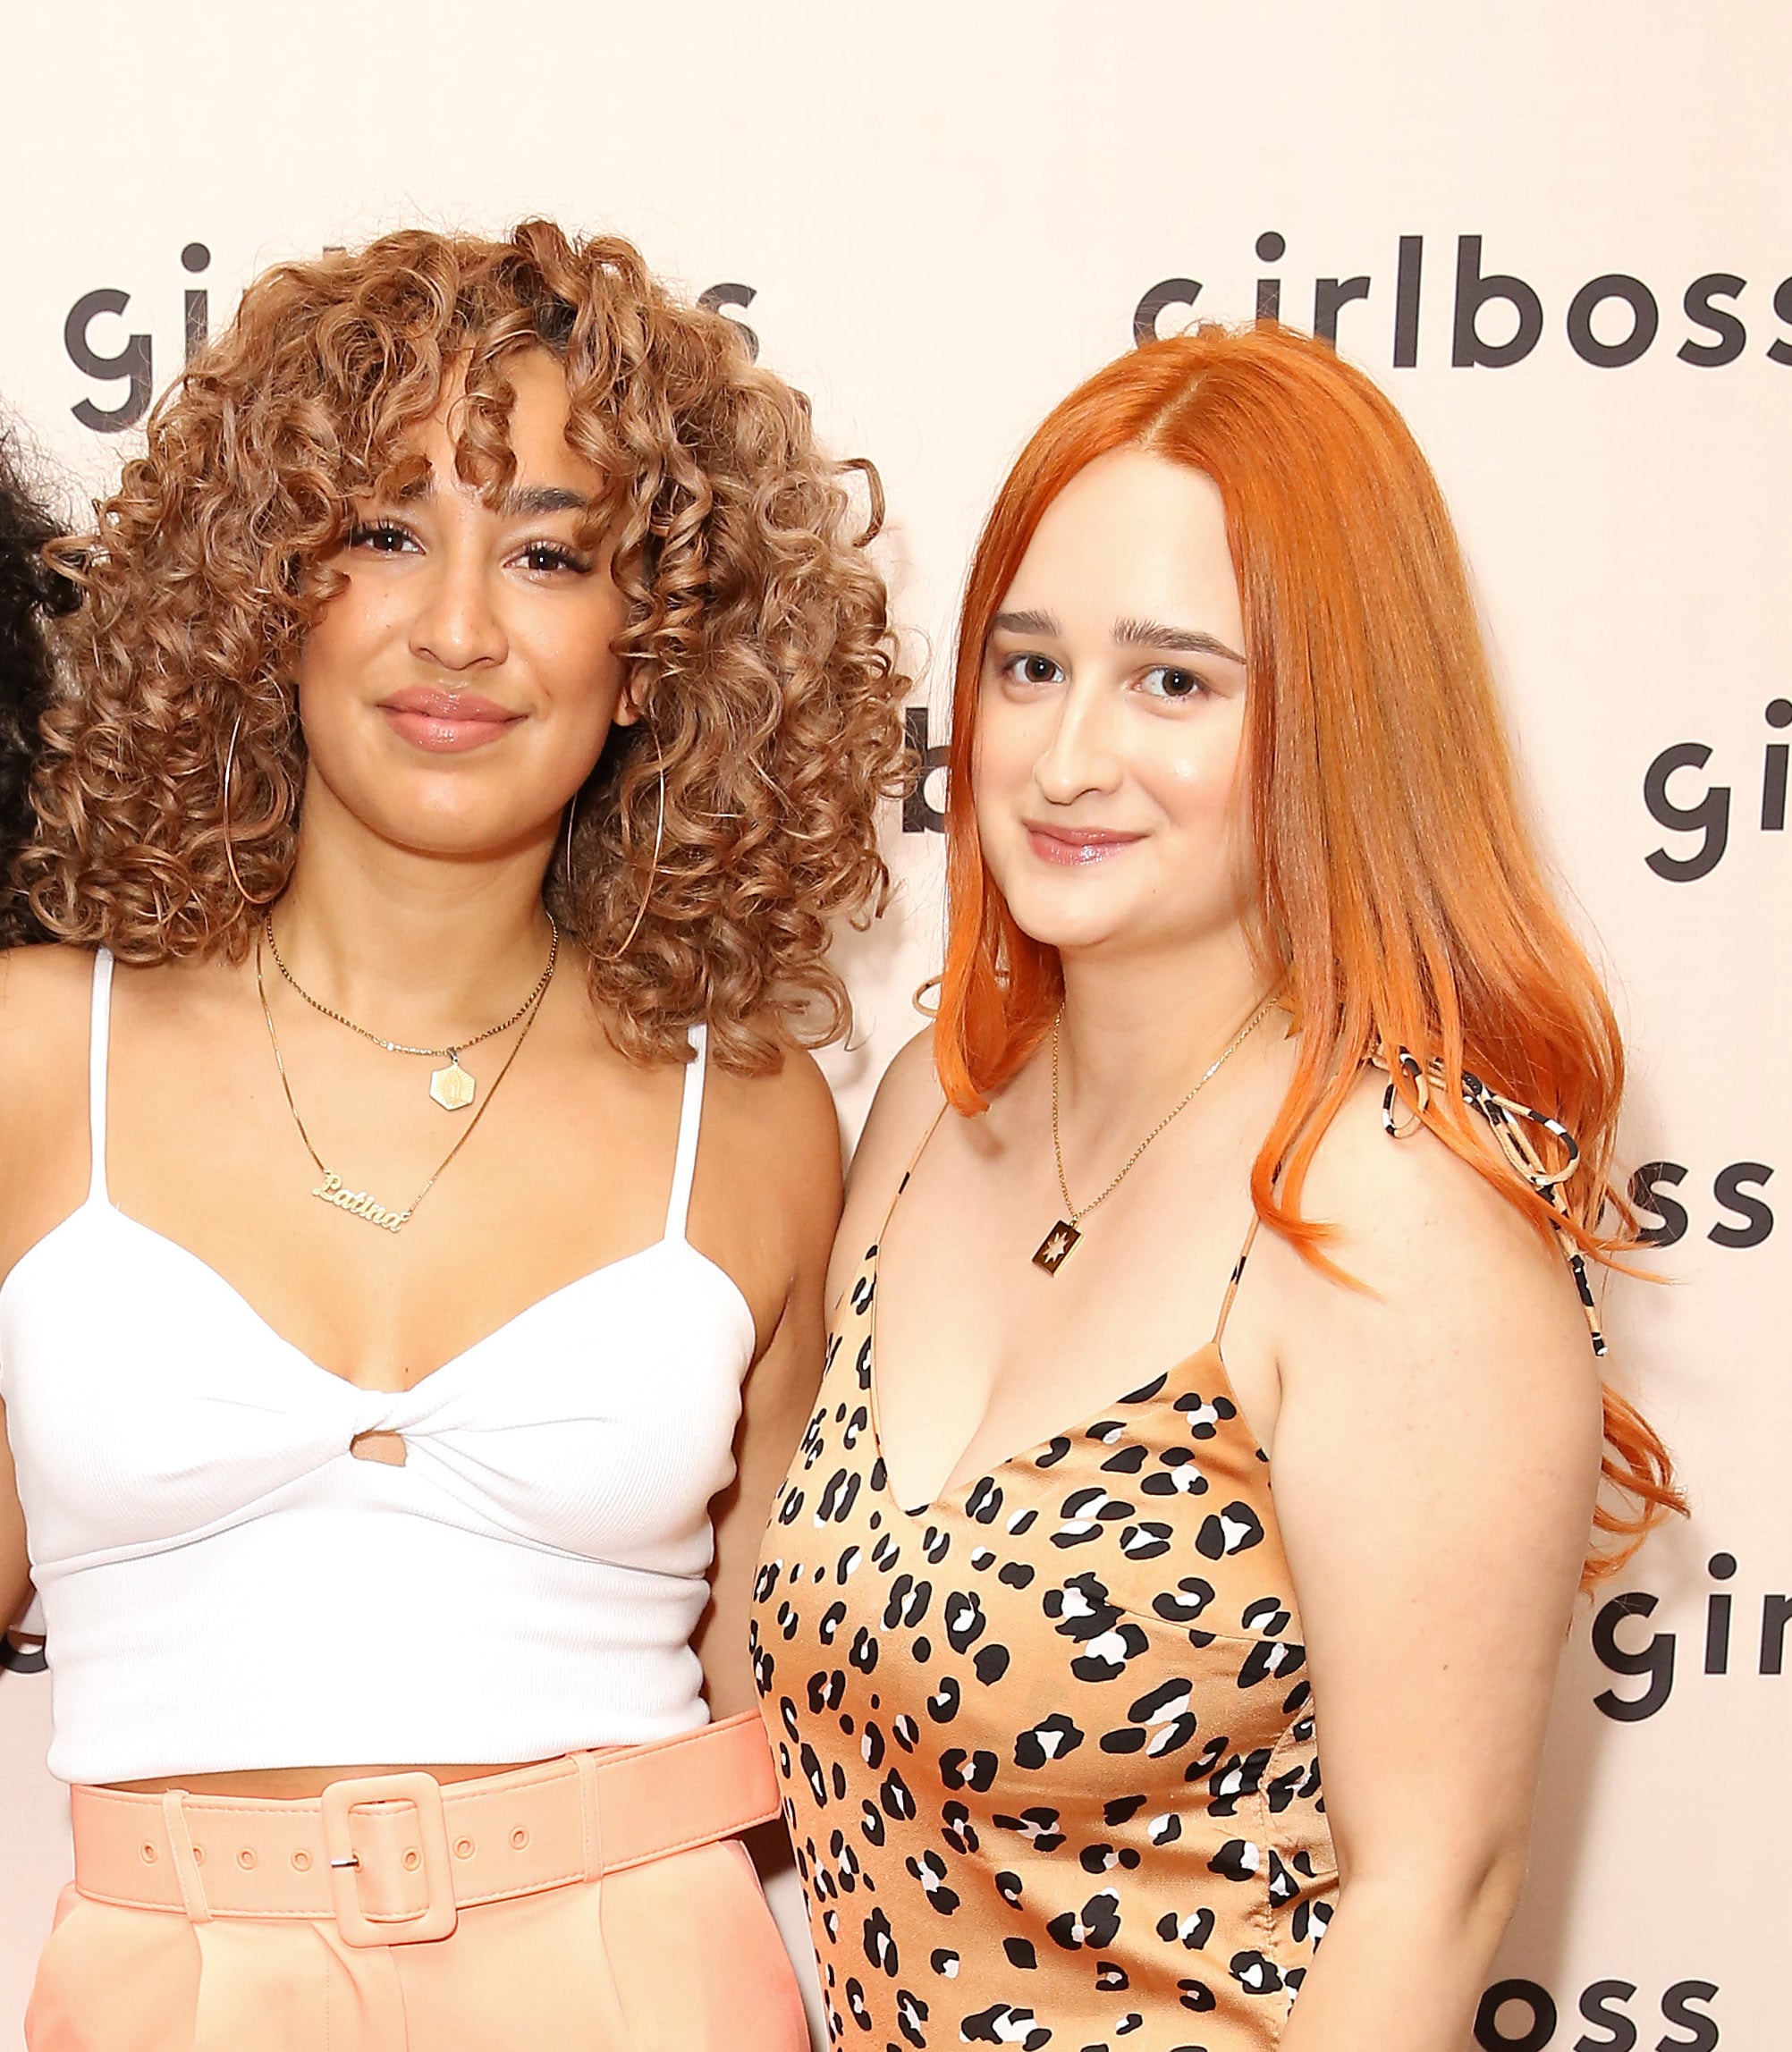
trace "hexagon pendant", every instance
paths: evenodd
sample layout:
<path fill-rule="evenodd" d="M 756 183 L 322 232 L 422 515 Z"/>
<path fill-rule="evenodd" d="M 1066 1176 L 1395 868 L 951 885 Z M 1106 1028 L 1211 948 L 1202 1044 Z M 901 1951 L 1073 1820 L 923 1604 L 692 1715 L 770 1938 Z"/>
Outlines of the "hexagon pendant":
<path fill-rule="evenodd" d="M 477 1087 L 476 1079 L 461 1068 L 456 1057 L 451 1056 L 448 1065 L 433 1072 L 430 1078 L 429 1095 L 439 1106 L 451 1112 L 466 1109 L 474 1102 Z"/>

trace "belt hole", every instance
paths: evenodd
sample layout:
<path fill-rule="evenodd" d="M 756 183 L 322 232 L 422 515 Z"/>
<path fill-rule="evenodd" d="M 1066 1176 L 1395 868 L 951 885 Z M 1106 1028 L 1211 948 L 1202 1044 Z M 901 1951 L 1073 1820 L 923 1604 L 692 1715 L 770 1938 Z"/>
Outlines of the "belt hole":
<path fill-rule="evenodd" d="M 291 1857 L 291 1862 L 293 1868 L 300 1871 L 308 1871 L 311 1865 L 311 1854 L 302 1848 L 293 1852 Z"/>
<path fill-rule="evenodd" d="M 206 1853 L 205 1848 L 196 1843 L 193 1847 L 193 1856 L 196 1865 L 202 1866 L 206 1863 Z"/>
<path fill-rule="evenodd" d="M 420 1854 L 415 1848 L 406 1850 L 403 1855 L 402 1863 L 404 1870 L 408 1871 L 415 1871 L 420 1864 Z"/>
<path fill-rule="evenodd" d="M 456 1858 L 466 1859 L 472 1855 L 474 1849 L 474 1842 L 469 1838 L 463 1838 L 456 1842 L 453 1849 Z"/>
<path fill-rule="evenodd" d="M 157 1856 L 156 1849 L 153 1844 L 146 1842 L 139 1848 L 140 1858 L 147 1864 L 152 1864 L 156 1862 Z"/>
<path fill-rule="evenodd" d="M 237 1854 L 237 1862 L 243 1870 L 252 1870 L 257 1864 L 256 1855 L 252 1849 L 243 1848 Z"/>
<path fill-rule="evenodd" d="M 529 1835 L 527 1828 L 519 1827 L 511 1833 L 511 1843 L 512 1849 L 519 1851 L 526 1849 L 529 1842 Z"/>

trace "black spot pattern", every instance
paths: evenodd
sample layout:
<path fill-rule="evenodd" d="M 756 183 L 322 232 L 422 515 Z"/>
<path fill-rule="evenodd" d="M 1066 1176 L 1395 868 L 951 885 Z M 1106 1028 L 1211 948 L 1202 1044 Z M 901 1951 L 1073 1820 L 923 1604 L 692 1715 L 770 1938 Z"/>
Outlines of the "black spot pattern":
<path fill-rule="evenodd" d="M 1270 2052 L 1330 1915 L 1336 1887 L 1298 1614 L 1270 1498 L 1270 1470 L 1246 1426 L 1213 1344 L 1065 1432 L 913 1513 L 894 1503 L 878 1444 L 870 1331 L 876 1271 L 870 1256 L 842 1311 L 817 1407 L 777 1502 L 754 1588 L 753 1655 L 822 1965 L 832 2044 L 883 2052 L 985 2045 L 1041 2052 Z"/>

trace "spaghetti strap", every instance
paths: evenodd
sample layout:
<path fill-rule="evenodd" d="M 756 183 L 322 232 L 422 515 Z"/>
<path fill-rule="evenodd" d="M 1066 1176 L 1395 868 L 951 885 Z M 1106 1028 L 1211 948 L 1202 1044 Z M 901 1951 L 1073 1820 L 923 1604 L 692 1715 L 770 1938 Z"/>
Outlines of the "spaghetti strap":
<path fill-rule="evenodd" d="M 89 1203 L 109 1202 L 106 1169 L 107 1091 L 110 1010 L 114 958 L 110 950 L 102 945 L 95 954 L 92 983 L 89 1044 L 89 1127 L 91 1161 Z"/>
<path fill-rule="evenodd" d="M 672 1181 L 664 1230 L 666 1240 L 681 1241 L 685 1238 L 699 1135 L 706 1064 L 707 1032 L 704 1023 L 689 1028 L 689 1041 L 694 1051 L 685 1073 Z"/>
<path fill-rule="evenodd" d="M 874 1247 L 882 1241 L 897 1203 L 906 1190 L 914 1171 L 949 1107 L 947 1100 L 943 1096 L 926 1127 L 917 1144 L 913 1150 L 900 1178 L 885 1209 Z"/>
<path fill-rule="evenodd" d="M 1214 1350 L 1220 1350 L 1227 1324 L 1251 1252 L 1261 1224 L 1261 1218 L 1254 1209 L 1250 1223 L 1224 1292 L 1210 1344 Z"/>

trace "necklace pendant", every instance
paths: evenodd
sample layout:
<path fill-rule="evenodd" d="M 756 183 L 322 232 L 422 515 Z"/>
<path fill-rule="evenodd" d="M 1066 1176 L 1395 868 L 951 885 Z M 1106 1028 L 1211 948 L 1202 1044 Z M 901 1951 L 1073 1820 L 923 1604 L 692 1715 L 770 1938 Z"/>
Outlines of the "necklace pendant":
<path fill-rule="evenodd" d="M 448 1065 L 431 1073 L 428 1094 L 438 1106 L 451 1112 L 463 1110 L 473 1103 L 477 1089 L 476 1080 L 459 1066 L 457 1052 L 451 1052 Z"/>
<path fill-rule="evenodd" d="M 326 1170 L 323 1184 L 312 1188 L 313 1196 L 355 1218 L 393 1234 L 400 1231 L 410 1217 L 410 1212 L 394 1212 L 381 1205 L 368 1192 L 347 1190 L 339 1175 Z"/>
<path fill-rule="evenodd" d="M 1069 1220 L 1061 1220 L 1052 1228 L 1032 1255 L 1032 1262 L 1049 1275 L 1055 1274 L 1068 1258 L 1083 1236 L 1076 1225 Z"/>

